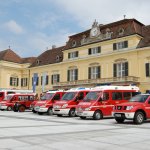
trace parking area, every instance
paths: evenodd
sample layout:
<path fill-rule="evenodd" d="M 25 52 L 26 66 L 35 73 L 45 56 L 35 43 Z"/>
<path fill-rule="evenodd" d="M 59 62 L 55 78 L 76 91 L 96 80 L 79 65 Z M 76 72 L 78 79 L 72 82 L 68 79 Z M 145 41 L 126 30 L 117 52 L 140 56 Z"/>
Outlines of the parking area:
<path fill-rule="evenodd" d="M 35 150 L 80 150 L 117 150 L 115 149 L 124 150 L 147 150 L 150 145 L 150 122 L 148 121 L 141 125 L 135 125 L 130 121 L 126 122 L 123 124 L 116 124 L 115 120 L 111 118 L 107 119 L 103 119 L 98 121 L 92 120 L 91 119 L 83 120 L 77 117 L 73 118 L 42 115 L 33 114 L 32 112 L 27 112 L 21 113 L 5 111 L 0 111 L 0 150 L 28 150 L 26 149 Z"/>

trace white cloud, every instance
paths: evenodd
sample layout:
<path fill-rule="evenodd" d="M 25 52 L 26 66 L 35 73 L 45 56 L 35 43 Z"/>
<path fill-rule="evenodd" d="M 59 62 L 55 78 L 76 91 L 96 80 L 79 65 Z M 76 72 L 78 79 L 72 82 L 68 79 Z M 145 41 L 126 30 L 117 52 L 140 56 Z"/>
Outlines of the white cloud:
<path fill-rule="evenodd" d="M 69 13 L 73 15 L 79 25 L 85 28 L 90 27 L 90 26 L 95 19 L 101 24 L 105 23 L 103 24 L 109 23 L 123 19 L 123 15 L 126 15 L 126 18 L 134 18 L 146 24 L 150 24 L 149 19 L 150 1 L 148 0 L 125 0 L 127 1 L 121 0 L 114 0 L 116 1 L 108 0 L 88 0 L 90 1 L 84 0 L 78 0 L 74 1 L 66 0 L 55 0 L 56 4 Z"/>
<path fill-rule="evenodd" d="M 15 21 L 13 20 L 11 20 L 7 22 L 3 25 L 4 27 L 5 28 L 10 31 L 16 34 L 22 34 L 24 31 L 22 27 Z"/>

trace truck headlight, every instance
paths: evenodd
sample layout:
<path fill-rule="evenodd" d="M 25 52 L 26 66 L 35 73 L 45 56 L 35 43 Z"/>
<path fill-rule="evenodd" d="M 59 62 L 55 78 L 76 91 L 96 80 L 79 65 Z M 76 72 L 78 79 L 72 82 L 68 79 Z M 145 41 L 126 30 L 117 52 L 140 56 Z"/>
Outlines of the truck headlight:
<path fill-rule="evenodd" d="M 69 105 L 67 104 L 65 104 L 61 107 L 64 108 L 65 108 Z"/>
<path fill-rule="evenodd" d="M 133 106 L 128 106 L 127 105 L 126 110 L 130 110 L 133 109 Z"/>
<path fill-rule="evenodd" d="M 86 110 L 84 111 L 88 111 L 92 108 L 89 107 L 84 109 Z"/>

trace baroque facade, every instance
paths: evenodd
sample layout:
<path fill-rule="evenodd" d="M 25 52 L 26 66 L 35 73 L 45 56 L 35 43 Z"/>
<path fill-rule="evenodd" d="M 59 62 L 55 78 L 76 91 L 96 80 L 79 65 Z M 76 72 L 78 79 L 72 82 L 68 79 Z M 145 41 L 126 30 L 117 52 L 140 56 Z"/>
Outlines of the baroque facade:
<path fill-rule="evenodd" d="M 36 73 L 38 77 L 36 85 L 36 92 L 39 93 L 52 89 L 66 89 L 74 87 L 91 87 L 99 85 L 138 85 L 143 93 L 147 90 L 150 90 L 150 27 L 143 24 L 135 19 L 126 19 L 104 25 L 100 24 L 100 25 L 95 21 L 90 29 L 80 33 L 70 36 L 68 42 L 63 46 L 58 48 L 54 47 L 51 49 L 44 52 L 36 58 L 21 58 L 10 49 L 6 50 L 0 52 L 0 88 L 32 89 L 33 79 L 33 75 Z M 43 78 L 43 77 L 45 77 L 45 82 Z M 42 86 L 44 81 L 44 87 Z"/>

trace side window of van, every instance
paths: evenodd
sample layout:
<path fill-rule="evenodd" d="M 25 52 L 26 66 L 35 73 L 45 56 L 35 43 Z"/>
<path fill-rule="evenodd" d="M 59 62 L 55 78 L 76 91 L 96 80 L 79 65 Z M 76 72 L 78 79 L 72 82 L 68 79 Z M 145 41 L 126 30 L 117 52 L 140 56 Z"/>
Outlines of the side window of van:
<path fill-rule="evenodd" d="M 122 92 L 112 92 L 112 100 L 122 100 Z"/>
<path fill-rule="evenodd" d="M 53 99 L 54 100 L 59 100 L 60 98 L 60 94 L 56 94 Z"/>
<path fill-rule="evenodd" d="M 82 92 L 81 91 L 78 95 L 78 99 L 81 100 L 84 98 L 84 93 Z"/>
<path fill-rule="evenodd" d="M 124 101 L 125 100 L 129 100 L 131 97 L 131 92 L 123 92 Z"/>
<path fill-rule="evenodd" d="M 103 95 L 103 100 L 109 100 L 109 93 L 108 92 L 104 92 Z"/>

